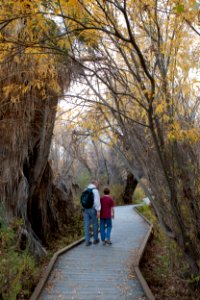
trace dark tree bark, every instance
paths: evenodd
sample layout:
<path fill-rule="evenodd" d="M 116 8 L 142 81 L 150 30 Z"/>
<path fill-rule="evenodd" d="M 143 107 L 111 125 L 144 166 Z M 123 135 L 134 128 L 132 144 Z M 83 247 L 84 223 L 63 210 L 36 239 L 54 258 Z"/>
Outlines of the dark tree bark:
<path fill-rule="evenodd" d="M 63 227 L 61 222 L 68 223 L 69 211 L 71 217 L 73 207 L 71 194 L 69 188 L 66 192 L 60 187 L 54 187 L 52 172 L 48 160 L 53 132 L 58 98 L 57 94 L 53 91 L 49 85 L 49 79 L 44 80 L 46 94 L 45 99 L 41 95 L 41 90 L 40 86 L 32 86 L 31 82 L 33 82 L 38 75 L 34 68 L 35 62 L 32 57 L 27 61 L 21 55 L 20 62 L 16 63 L 12 58 L 2 64 L 2 69 L 5 75 L 0 85 L 0 194 L 0 201 L 5 207 L 5 217 L 7 222 L 11 222 L 15 218 L 22 218 L 24 222 L 21 232 L 23 236 L 27 241 L 29 246 L 35 255 L 42 256 L 45 252 L 42 246 L 47 243 L 49 236 L 57 230 Z M 69 70 L 66 66 L 61 68 L 60 62 L 55 60 L 55 65 L 57 72 L 57 84 L 63 89 L 69 86 L 70 79 Z M 26 84 L 31 85 L 27 92 L 19 94 L 20 102 L 12 103 L 11 98 L 12 94 L 4 95 L 4 87 L 13 84 L 16 88 Z M 60 204 L 60 200 L 62 204 L 62 210 L 59 210 Z M 31 72 L 26 71 L 26 77 L 24 76 L 25 70 L 29 70 L 30 68 Z M 15 92 L 14 88 L 11 93 Z"/>
<path fill-rule="evenodd" d="M 7 222 L 11 222 L 16 216 L 24 220 L 23 236 L 25 235 L 33 252 L 39 256 L 43 255 L 44 251 L 41 245 L 45 245 L 50 235 L 61 229 L 69 220 L 69 217 L 73 215 L 73 210 L 72 195 L 70 190 L 64 191 L 61 186 L 56 187 L 53 181 L 53 176 L 48 160 L 55 118 L 55 108 L 57 101 L 56 96 L 53 101 L 47 100 L 33 99 L 35 109 L 30 111 L 26 110 L 26 114 L 32 117 L 29 120 L 24 118 L 23 111 L 20 103 L 16 108 L 12 106 L 8 106 L 4 116 L 1 116 L 0 129 L 0 149 L 2 150 L 1 157 L 1 180 L 0 184 L 1 200 L 5 206 Z"/>
<path fill-rule="evenodd" d="M 135 178 L 133 174 L 130 172 L 128 172 L 127 175 L 126 184 L 123 194 L 122 198 L 125 205 L 126 204 L 131 204 L 132 202 L 132 198 L 135 190 L 137 186 L 138 182 Z"/>

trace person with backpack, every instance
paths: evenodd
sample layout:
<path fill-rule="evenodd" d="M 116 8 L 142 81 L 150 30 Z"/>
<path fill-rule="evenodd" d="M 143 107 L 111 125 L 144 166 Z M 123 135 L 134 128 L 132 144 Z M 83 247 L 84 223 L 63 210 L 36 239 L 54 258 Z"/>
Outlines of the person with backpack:
<path fill-rule="evenodd" d="M 99 243 L 98 232 L 98 219 L 100 216 L 101 205 L 100 201 L 100 197 L 98 189 L 98 185 L 99 185 L 97 180 L 93 180 L 82 193 L 80 201 L 82 205 L 83 209 L 84 221 L 84 226 L 85 236 L 86 246 L 90 246 L 92 244 L 90 240 L 90 230 L 89 232 L 90 225 L 90 221 L 92 221 L 93 227 L 93 238 L 94 236 L 93 244 L 95 244 Z"/>
<path fill-rule="evenodd" d="M 112 218 L 114 218 L 114 201 L 112 197 L 110 196 L 110 192 L 109 188 L 106 187 L 104 190 L 104 194 L 100 199 L 101 204 L 100 221 L 100 231 L 101 239 L 103 243 L 103 245 L 107 245 L 105 244 L 111 245 L 112 243 L 110 237 L 111 237 L 112 223 Z"/>

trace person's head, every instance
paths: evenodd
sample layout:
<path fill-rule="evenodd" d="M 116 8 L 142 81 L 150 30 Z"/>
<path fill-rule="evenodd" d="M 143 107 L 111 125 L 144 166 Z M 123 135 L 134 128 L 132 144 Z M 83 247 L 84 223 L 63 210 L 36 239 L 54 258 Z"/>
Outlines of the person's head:
<path fill-rule="evenodd" d="M 109 195 L 110 193 L 110 191 L 108 187 L 104 188 L 104 193 L 105 195 Z"/>
<path fill-rule="evenodd" d="M 98 188 L 99 187 L 99 183 L 97 179 L 94 179 L 90 182 L 93 184 Z"/>

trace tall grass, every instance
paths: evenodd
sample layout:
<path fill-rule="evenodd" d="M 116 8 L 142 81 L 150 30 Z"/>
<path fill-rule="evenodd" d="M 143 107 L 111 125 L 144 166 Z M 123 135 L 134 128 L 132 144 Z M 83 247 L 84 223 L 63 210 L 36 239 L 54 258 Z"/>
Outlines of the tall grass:
<path fill-rule="evenodd" d="M 145 194 L 142 188 L 138 185 L 135 190 L 134 192 L 133 199 L 133 203 L 141 203 L 142 200 L 145 196 Z"/>

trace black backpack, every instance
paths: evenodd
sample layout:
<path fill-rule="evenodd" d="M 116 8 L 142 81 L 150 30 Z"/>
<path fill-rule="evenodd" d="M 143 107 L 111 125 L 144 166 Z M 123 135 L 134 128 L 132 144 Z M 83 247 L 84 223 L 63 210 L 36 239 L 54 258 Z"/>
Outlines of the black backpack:
<path fill-rule="evenodd" d="M 94 201 L 94 196 L 93 189 L 95 188 L 86 188 L 88 189 L 84 190 L 81 196 L 80 201 L 82 205 L 82 207 L 88 209 L 93 207 Z"/>

